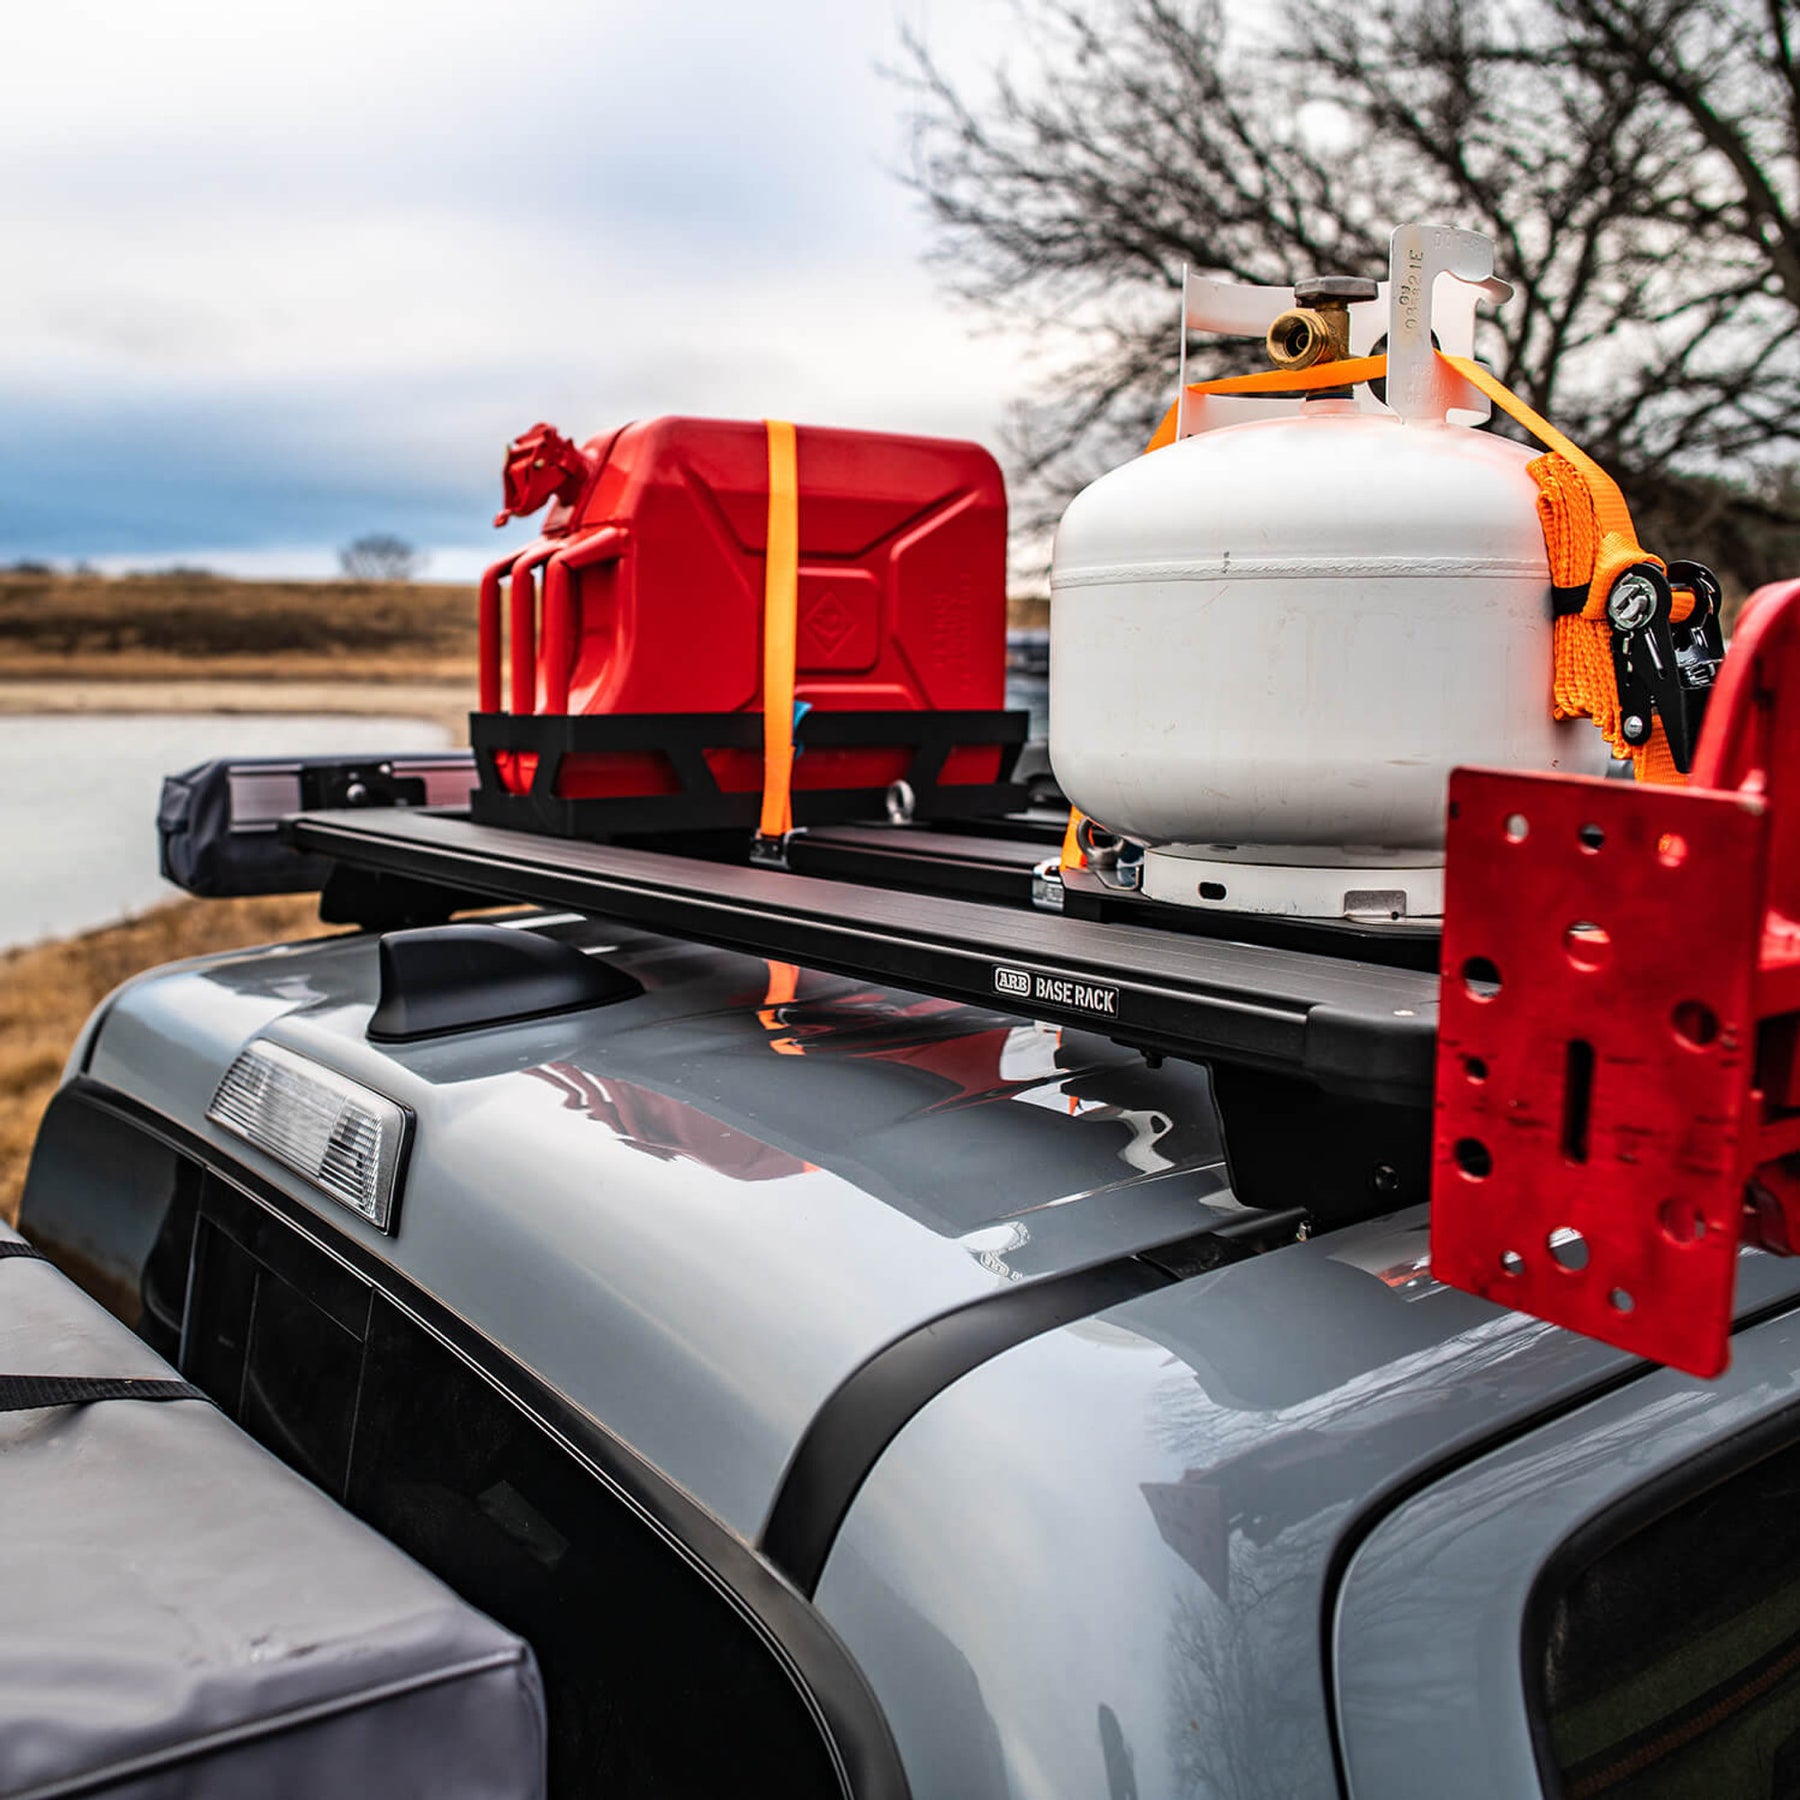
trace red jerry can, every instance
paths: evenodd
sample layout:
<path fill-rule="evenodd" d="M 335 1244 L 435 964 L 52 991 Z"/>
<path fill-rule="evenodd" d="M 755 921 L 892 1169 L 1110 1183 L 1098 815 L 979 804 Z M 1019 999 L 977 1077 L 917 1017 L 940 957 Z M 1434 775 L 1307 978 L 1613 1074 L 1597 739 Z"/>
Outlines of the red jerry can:
<path fill-rule="evenodd" d="M 758 714 L 761 710 L 769 455 L 764 423 L 671 417 L 636 423 L 577 447 L 544 425 L 515 442 L 507 472 L 508 509 L 525 513 L 553 499 L 542 537 L 488 571 L 482 587 L 481 712 L 496 715 L 501 708 L 501 584 L 509 578 L 512 715 Z M 798 707 L 827 711 L 919 713 L 991 711 L 1004 705 L 1006 505 L 1002 475 L 990 453 L 970 442 L 804 426 L 796 431 L 799 548 L 795 696 Z M 668 758 L 653 748 L 612 748 L 566 752 L 554 783 L 557 800 L 671 794 L 680 786 Z M 794 764 L 793 789 L 880 789 L 906 775 L 911 752 L 866 740 L 857 746 L 808 747 Z M 723 794 L 753 794 L 762 784 L 762 752 L 741 745 L 706 748 L 706 765 Z M 1002 776 L 1001 746 L 978 742 L 950 749 L 937 780 L 944 786 L 993 783 Z M 516 747 L 497 752 L 499 778 L 514 795 L 531 787 L 538 756 Z"/>

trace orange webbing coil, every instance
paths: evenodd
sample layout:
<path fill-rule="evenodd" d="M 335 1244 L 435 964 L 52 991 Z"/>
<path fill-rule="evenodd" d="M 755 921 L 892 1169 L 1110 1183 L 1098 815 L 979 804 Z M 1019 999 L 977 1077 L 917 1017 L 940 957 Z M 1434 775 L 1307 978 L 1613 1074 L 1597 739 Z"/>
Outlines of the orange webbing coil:
<path fill-rule="evenodd" d="M 769 479 L 765 569 L 763 678 L 764 774 L 759 834 L 766 839 L 781 839 L 792 829 L 791 781 L 794 755 L 798 550 L 798 500 L 796 434 L 792 422 L 766 419 Z"/>
<path fill-rule="evenodd" d="M 1561 615 L 1555 619 L 1553 716 L 1559 719 L 1589 716 L 1616 754 L 1632 753 L 1637 780 L 1668 785 L 1686 781 L 1674 763 L 1661 719 L 1653 719 L 1652 737 L 1644 746 L 1631 746 L 1624 737 L 1612 653 L 1612 629 L 1606 617 L 1605 596 L 1616 576 L 1634 561 L 1655 560 L 1616 533 L 1600 533 L 1590 487 L 1577 467 L 1558 452 L 1549 452 L 1527 466 L 1539 489 L 1538 510 L 1554 586 L 1567 589 L 1587 585 L 1589 595 L 1580 613 Z M 1679 588 L 1673 593 L 1672 616 L 1678 622 L 1690 615 L 1695 597 Z"/>
<path fill-rule="evenodd" d="M 1623 736 L 1606 601 L 1616 578 L 1633 563 L 1665 564 L 1639 545 L 1626 501 L 1612 476 L 1471 359 L 1445 355 L 1444 361 L 1546 445 L 1549 453 L 1527 466 L 1539 489 L 1538 512 L 1554 586 L 1563 588 L 1588 587 L 1582 612 L 1555 619 L 1552 716 L 1560 719 L 1590 716 L 1616 755 L 1631 751 L 1637 780 L 1667 785 L 1682 784 L 1686 778 L 1675 766 L 1661 719 L 1653 717 L 1651 738 L 1642 746 L 1631 746 Z M 1677 622 L 1692 612 L 1693 595 L 1678 593 L 1671 612 Z"/>

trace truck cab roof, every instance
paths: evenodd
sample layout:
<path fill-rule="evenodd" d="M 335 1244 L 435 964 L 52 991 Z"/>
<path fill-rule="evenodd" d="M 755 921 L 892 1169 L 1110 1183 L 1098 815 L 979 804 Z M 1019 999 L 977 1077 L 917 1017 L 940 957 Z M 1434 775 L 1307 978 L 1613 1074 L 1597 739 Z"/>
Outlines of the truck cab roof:
<path fill-rule="evenodd" d="M 1478 1481 L 1557 1434 L 1591 1475 L 1514 1542 L 1506 1585 L 1476 1558 L 1492 1630 L 1522 1630 L 1538 1571 L 1632 1485 L 1594 1445 L 1632 1440 L 1648 1463 L 1679 1470 L 1787 1406 L 1792 1264 L 1745 1256 L 1739 1372 L 1712 1389 L 1434 1283 L 1418 1206 L 1307 1236 L 1303 1211 L 1246 1206 L 1232 1193 L 1206 1068 L 1145 1058 L 1102 1037 L 579 916 L 536 912 L 505 921 L 624 971 L 642 990 L 607 1006 L 384 1046 L 366 1035 L 378 995 L 377 938 L 366 934 L 200 960 L 138 980 L 112 998 L 84 1039 L 33 1162 L 25 1224 L 162 1318 L 188 1369 L 231 1339 L 198 1315 L 205 1232 L 296 1289 L 358 1344 L 353 1401 L 380 1351 L 364 1289 L 391 1299 L 610 1480 L 753 1618 L 824 1722 L 842 1792 L 1001 1794 L 1446 1792 L 1404 1772 L 1381 1682 L 1405 1689 L 1405 1644 L 1362 1596 L 1365 1560 L 1407 1607 L 1443 1599 L 1383 1533 L 1443 1484 L 1477 1484 L 1470 1525 L 1492 1513 Z M 384 1233 L 207 1115 L 226 1071 L 256 1041 L 272 1042 L 405 1108 L 413 1127 L 394 1228 Z M 284 1398 L 244 1324 L 232 1361 L 239 1414 L 285 1436 L 285 1454 L 355 1503 L 362 1428 Z M 1543 1704 L 1515 1669 L 1461 1725 L 1503 1739 L 1514 1769 L 1542 1762 Z M 145 1182 L 143 1143 L 204 1176 L 174 1282 L 168 1237 L 184 1177 Z M 505 1513 L 528 1550 L 569 1532 L 526 1510 Z"/>

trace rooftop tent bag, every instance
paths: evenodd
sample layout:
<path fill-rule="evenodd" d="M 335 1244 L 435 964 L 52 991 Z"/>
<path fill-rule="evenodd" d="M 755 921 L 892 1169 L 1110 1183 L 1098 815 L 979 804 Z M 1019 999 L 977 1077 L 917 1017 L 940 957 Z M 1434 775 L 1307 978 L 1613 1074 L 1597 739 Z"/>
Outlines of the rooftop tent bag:
<path fill-rule="evenodd" d="M 544 1707 L 533 1653 L 255 1444 L 185 1383 L 145 1345 L 0 1224 L 0 1405 L 0 1794 L 14 1800 L 78 1794 L 149 1800 L 372 1794 L 454 1800 L 535 1800 L 544 1793 Z"/>

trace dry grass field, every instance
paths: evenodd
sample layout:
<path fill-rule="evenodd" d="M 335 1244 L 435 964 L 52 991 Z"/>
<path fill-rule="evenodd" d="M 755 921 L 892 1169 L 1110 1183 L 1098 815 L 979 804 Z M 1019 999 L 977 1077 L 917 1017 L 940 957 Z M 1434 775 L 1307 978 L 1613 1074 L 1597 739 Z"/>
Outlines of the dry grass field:
<path fill-rule="evenodd" d="M 327 929 L 318 923 L 316 895 L 222 901 L 187 900 L 69 940 L 0 953 L 0 1218 L 15 1219 L 36 1124 L 55 1086 L 71 1044 L 83 1021 L 104 995 L 135 973 L 176 959 L 233 948 L 317 935 Z"/>
<path fill-rule="evenodd" d="M 109 577 L 0 572 L 0 679 L 158 680 L 197 677 L 258 680 L 473 681 L 477 645 L 474 590 L 462 585 L 245 582 L 198 573 Z"/>
<path fill-rule="evenodd" d="M 474 683 L 477 615 L 473 588 L 454 584 L 363 584 L 347 582 L 248 582 L 196 573 L 114 577 L 0 572 L 0 683 L 41 679 L 97 681 L 238 680 Z M 1016 629 L 1043 629 L 1048 623 L 1047 601 L 1016 598 L 1008 603 L 1009 623 Z"/>

